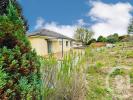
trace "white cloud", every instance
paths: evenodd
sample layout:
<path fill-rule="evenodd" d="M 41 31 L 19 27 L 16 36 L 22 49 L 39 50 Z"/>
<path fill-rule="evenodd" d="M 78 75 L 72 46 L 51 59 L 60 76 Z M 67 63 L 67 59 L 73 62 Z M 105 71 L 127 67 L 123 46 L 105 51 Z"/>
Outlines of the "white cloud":
<path fill-rule="evenodd" d="M 80 19 L 77 21 L 79 26 L 83 26 L 86 25 L 86 24 L 83 19 Z"/>
<path fill-rule="evenodd" d="M 77 27 L 76 25 L 60 25 L 54 22 L 50 23 L 47 23 L 44 28 L 55 31 L 56 32 L 57 32 L 70 37 L 73 37 L 75 31 Z"/>
<path fill-rule="evenodd" d="M 47 29 L 60 33 L 69 37 L 73 37 L 74 34 L 76 29 L 77 29 L 77 27 L 85 25 L 85 23 L 83 19 L 80 19 L 77 21 L 78 22 L 72 25 L 61 25 L 56 22 L 49 22 L 51 23 L 45 22 L 45 20 L 43 18 L 39 17 L 36 22 L 35 30 L 40 29 Z"/>
<path fill-rule="evenodd" d="M 36 22 L 35 30 L 42 28 L 44 26 L 45 20 L 41 17 L 39 17 Z"/>
<path fill-rule="evenodd" d="M 120 35 L 128 33 L 127 32 L 127 28 L 130 20 L 132 16 L 130 13 L 130 12 L 133 8 L 131 4 L 127 3 L 119 3 L 121 2 L 114 4 L 108 4 L 98 1 L 93 1 L 95 2 L 91 2 L 92 6 L 92 7 L 89 13 L 88 14 L 89 18 L 90 16 L 93 21 L 96 21 L 96 23 L 91 26 L 92 29 L 95 33 L 95 37 L 98 37 L 100 35 L 107 36 L 107 35 L 115 33 L 119 33 Z"/>

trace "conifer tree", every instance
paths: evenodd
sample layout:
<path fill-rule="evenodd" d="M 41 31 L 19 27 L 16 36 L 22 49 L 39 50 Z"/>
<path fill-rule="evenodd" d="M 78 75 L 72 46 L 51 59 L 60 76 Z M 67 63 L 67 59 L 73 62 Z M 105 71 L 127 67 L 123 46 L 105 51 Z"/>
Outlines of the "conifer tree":
<path fill-rule="evenodd" d="M 128 34 L 133 34 L 133 18 L 132 18 L 128 26 Z"/>
<path fill-rule="evenodd" d="M 14 5 L 15 5 L 19 15 L 22 19 L 24 23 L 24 25 L 26 29 L 26 32 L 29 28 L 29 26 L 26 19 L 23 15 L 21 6 L 17 0 L 11 0 Z M 9 3 L 9 0 L 0 0 L 0 15 L 3 15 L 7 13 L 7 10 L 6 9 Z"/>
<path fill-rule="evenodd" d="M 2 14 L 6 13 L 6 9 L 8 4 L 8 0 L 0 0 L 0 15 L 4 15 Z"/>
<path fill-rule="evenodd" d="M 8 99 L 15 100 L 19 100 L 24 99 L 28 97 L 30 98 L 30 97 L 35 100 L 39 94 L 40 90 L 40 74 L 39 67 L 40 65 L 36 54 L 34 50 L 32 50 L 29 42 L 26 36 L 25 35 L 26 29 L 25 31 L 24 23 L 15 5 L 12 1 L 9 1 L 9 4 L 7 8 L 7 14 L 1 15 L 0 16 L 0 100 L 10 100 Z"/>

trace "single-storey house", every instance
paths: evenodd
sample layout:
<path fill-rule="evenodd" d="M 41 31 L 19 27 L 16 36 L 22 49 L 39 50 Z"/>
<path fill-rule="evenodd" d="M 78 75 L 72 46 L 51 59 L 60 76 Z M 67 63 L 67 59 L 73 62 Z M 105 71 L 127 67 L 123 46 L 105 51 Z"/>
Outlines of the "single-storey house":
<path fill-rule="evenodd" d="M 32 48 L 36 50 L 37 54 L 41 56 L 45 56 L 52 53 L 52 54 L 56 54 L 56 53 L 61 55 L 62 57 L 66 51 L 67 52 L 71 50 L 74 39 L 68 37 L 63 35 L 56 32 L 51 31 L 46 29 L 43 29 L 32 33 L 30 33 L 28 35 L 28 37 L 31 44 Z"/>

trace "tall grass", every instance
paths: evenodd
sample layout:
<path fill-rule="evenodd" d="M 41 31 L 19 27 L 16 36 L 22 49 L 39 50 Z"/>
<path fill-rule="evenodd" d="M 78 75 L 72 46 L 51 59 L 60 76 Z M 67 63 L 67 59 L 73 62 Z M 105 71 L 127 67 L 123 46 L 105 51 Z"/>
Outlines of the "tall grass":
<path fill-rule="evenodd" d="M 84 54 L 80 53 L 75 53 L 73 52 L 66 55 L 65 55 L 63 59 L 59 61 L 53 57 L 51 55 L 50 57 L 46 59 L 47 58 L 40 58 L 41 63 L 42 81 L 43 79 L 42 90 L 43 99 L 46 100 L 85 100 L 86 96 L 86 84 L 87 86 L 86 77 L 86 57 Z"/>

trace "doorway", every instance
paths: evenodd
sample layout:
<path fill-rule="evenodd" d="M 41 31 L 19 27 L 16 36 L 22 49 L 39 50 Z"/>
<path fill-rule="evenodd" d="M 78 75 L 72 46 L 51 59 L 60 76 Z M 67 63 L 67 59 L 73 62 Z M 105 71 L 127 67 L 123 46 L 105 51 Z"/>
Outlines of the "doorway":
<path fill-rule="evenodd" d="M 47 41 L 48 49 L 48 53 L 52 53 L 52 41 L 47 40 L 49 41 Z"/>

